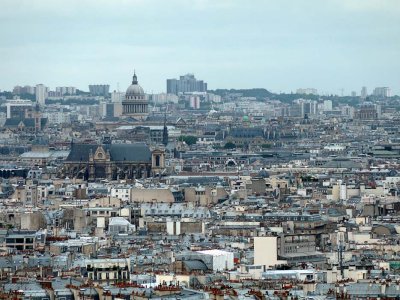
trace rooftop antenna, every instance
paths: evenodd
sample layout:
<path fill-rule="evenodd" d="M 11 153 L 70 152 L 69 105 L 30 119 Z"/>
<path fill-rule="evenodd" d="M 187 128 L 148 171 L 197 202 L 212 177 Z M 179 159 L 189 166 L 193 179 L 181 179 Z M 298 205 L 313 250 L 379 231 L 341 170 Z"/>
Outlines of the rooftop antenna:
<path fill-rule="evenodd" d="M 119 83 L 118 81 L 117 83 L 117 92 L 119 93 L 120 92 Z"/>

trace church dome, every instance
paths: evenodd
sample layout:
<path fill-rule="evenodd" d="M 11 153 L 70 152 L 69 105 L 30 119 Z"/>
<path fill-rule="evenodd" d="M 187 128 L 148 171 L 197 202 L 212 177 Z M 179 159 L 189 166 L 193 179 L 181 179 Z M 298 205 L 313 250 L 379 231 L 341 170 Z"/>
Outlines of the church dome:
<path fill-rule="evenodd" d="M 148 114 L 148 101 L 145 94 L 143 89 L 138 83 L 137 77 L 134 72 L 132 83 L 126 90 L 125 99 L 122 103 L 122 115 L 127 117 L 131 117 L 139 120 L 143 120 L 147 118 Z"/>
<path fill-rule="evenodd" d="M 144 96 L 144 94 L 145 94 L 143 89 L 138 83 L 137 77 L 135 73 L 133 76 L 132 84 L 127 88 L 126 92 L 126 96 Z"/>

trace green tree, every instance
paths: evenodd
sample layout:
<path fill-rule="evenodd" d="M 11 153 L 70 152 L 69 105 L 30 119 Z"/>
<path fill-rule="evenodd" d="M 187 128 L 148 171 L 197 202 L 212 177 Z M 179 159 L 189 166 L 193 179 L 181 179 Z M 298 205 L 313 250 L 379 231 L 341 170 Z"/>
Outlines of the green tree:
<path fill-rule="evenodd" d="M 191 145 L 196 144 L 197 140 L 197 137 L 193 136 L 181 136 L 177 139 L 180 141 L 184 141 L 186 144 L 190 146 Z"/>
<path fill-rule="evenodd" d="M 270 144 L 263 144 L 261 145 L 263 149 L 271 148 L 273 146 Z"/>
<path fill-rule="evenodd" d="M 236 147 L 236 145 L 235 144 L 231 142 L 228 142 L 224 145 L 224 149 L 235 149 Z"/>

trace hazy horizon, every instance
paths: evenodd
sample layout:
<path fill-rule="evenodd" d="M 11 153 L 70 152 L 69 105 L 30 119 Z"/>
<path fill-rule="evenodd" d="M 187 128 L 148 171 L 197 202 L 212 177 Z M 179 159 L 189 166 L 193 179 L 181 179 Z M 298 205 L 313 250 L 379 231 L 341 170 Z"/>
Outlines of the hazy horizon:
<path fill-rule="evenodd" d="M 340 94 L 343 87 L 345 96 L 355 90 L 359 96 L 362 85 L 367 87 L 370 94 L 375 86 L 389 86 L 394 94 L 400 94 L 399 80 L 400 26 L 400 2 L 392 0 L 261 1 L 257 0 L 247 3 L 240 1 L 208 0 L 186 1 L 117 0 L 49 1 L 3 0 L 0 12 L 0 68 L 3 72 L 0 82 L 0 90 L 11 90 L 16 85 L 33 85 L 42 83 L 53 89 L 57 86 L 73 86 L 86 91 L 89 84 L 110 84 L 110 91 L 119 88 L 122 92 L 129 85 L 135 68 L 141 86 L 149 93 L 165 92 L 167 78 L 177 78 L 181 75 L 191 73 L 208 83 L 209 89 L 224 88 L 265 88 L 273 92 L 295 92 L 297 88 L 317 88 L 319 93 Z"/>

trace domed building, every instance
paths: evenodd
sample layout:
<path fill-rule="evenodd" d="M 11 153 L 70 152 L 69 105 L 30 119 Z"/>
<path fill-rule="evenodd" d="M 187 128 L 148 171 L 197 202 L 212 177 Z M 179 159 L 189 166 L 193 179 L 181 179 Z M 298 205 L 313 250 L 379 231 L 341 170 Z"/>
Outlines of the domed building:
<path fill-rule="evenodd" d="M 146 99 L 146 96 L 142 87 L 138 83 L 137 77 L 134 72 L 132 83 L 128 88 L 126 92 L 125 99 L 122 103 L 123 109 L 123 116 L 132 117 L 139 120 L 143 120 L 147 118 L 148 114 L 148 103 Z"/>

